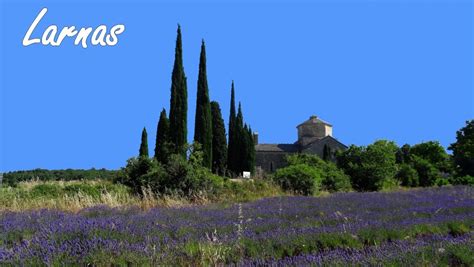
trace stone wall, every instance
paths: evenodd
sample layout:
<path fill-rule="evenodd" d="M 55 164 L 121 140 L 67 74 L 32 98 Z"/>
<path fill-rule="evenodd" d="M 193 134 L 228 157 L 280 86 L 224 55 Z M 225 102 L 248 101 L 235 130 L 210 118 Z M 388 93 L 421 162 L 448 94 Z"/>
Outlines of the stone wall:
<path fill-rule="evenodd" d="M 293 153 L 283 152 L 277 152 L 257 151 L 256 154 L 255 165 L 256 167 L 260 167 L 264 172 L 271 173 L 275 171 L 275 170 L 279 168 L 285 167 L 287 166 L 286 157 L 287 155 L 291 155 Z"/>

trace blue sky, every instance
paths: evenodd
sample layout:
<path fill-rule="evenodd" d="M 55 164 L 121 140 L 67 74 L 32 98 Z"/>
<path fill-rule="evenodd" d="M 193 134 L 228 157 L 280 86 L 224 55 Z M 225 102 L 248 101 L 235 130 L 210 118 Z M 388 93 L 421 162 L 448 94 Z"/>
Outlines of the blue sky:
<path fill-rule="evenodd" d="M 119 168 L 125 164 L 126 159 L 138 153 L 141 129 L 147 126 L 151 154 L 153 149 L 157 121 L 162 107 L 168 108 L 177 23 L 181 23 L 183 35 L 184 65 L 188 81 L 189 106 L 188 119 L 190 140 L 193 134 L 199 51 L 202 37 L 206 40 L 209 85 L 211 98 L 220 102 L 226 124 L 228 119 L 231 80 L 235 80 L 237 100 L 242 102 L 244 117 L 260 135 L 260 143 L 290 143 L 296 140 L 296 125 L 315 114 L 334 125 L 334 136 L 346 144 L 367 145 L 377 139 L 390 139 L 400 144 L 436 140 L 446 147 L 455 140 L 455 132 L 474 116 L 473 75 L 473 3 L 469 1 L 362 1 L 264 2 L 194 3 L 186 1 L 159 3 L 127 1 L 90 1 L 67 3 L 56 1 L 1 1 L 0 30 L 1 146 L 0 171 L 39 168 Z M 123 24 L 127 27 L 116 46 L 82 48 L 73 44 L 73 40 L 66 40 L 58 47 L 38 45 L 22 46 L 22 40 L 29 26 L 44 6 L 49 10 L 32 35 L 39 38 L 49 25 L 82 27 Z"/>

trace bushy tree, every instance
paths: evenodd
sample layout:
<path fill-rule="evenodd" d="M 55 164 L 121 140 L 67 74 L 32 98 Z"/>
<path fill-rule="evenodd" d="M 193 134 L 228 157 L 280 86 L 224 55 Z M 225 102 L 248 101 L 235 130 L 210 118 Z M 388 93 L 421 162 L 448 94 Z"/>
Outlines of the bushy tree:
<path fill-rule="evenodd" d="M 428 141 L 430 142 L 425 142 L 412 146 L 410 150 L 410 154 L 421 158 L 426 160 L 440 171 L 444 173 L 451 173 L 452 168 L 451 167 L 451 163 L 448 155 L 445 150 L 440 144 L 439 142 L 435 141 Z"/>
<path fill-rule="evenodd" d="M 187 132 L 187 82 L 183 66 L 182 47 L 181 27 L 178 25 L 175 53 L 175 59 L 172 74 L 171 96 L 170 101 L 170 112 L 169 116 L 170 124 L 170 139 L 173 145 L 173 152 L 181 155 L 185 158 L 186 154 Z"/>
<path fill-rule="evenodd" d="M 141 142 L 139 152 L 139 157 L 144 157 L 148 158 L 149 156 L 148 146 L 147 137 L 147 132 L 145 126 L 142 131 L 141 140 Z"/>
<path fill-rule="evenodd" d="M 417 171 L 409 164 L 401 164 L 398 172 L 396 176 L 396 177 L 400 182 L 402 186 L 411 187 L 415 187 L 419 186 L 419 179 Z"/>
<path fill-rule="evenodd" d="M 212 168 L 213 173 L 220 175 L 225 175 L 226 170 L 227 158 L 227 145 L 225 128 L 223 118 L 222 120 L 221 110 L 219 106 L 218 102 L 211 102 L 212 122 L 212 138 L 213 136 L 212 145 L 213 149 L 212 153 L 213 157 Z"/>
<path fill-rule="evenodd" d="M 456 142 L 450 145 L 449 149 L 453 152 L 453 159 L 456 166 L 457 176 L 469 176 L 474 177 L 474 120 L 466 121 L 466 125 L 456 133 Z"/>
<path fill-rule="evenodd" d="M 166 110 L 164 109 L 163 109 L 160 114 L 159 123 L 158 121 L 156 140 L 155 147 L 155 151 L 154 149 L 155 154 L 154 156 L 159 162 L 163 164 L 167 163 L 170 153 L 169 127 L 169 121 L 166 114 Z"/>
<path fill-rule="evenodd" d="M 211 108 L 209 96 L 208 84 L 207 80 L 206 59 L 206 53 L 204 41 L 202 41 L 200 59 L 198 79 L 197 90 L 195 121 L 194 141 L 199 143 L 202 145 L 203 159 L 203 166 L 207 167 L 211 170 L 212 164 L 212 123 Z"/>
<path fill-rule="evenodd" d="M 436 184 L 436 180 L 442 178 L 440 173 L 438 169 L 428 160 L 418 156 L 413 156 L 413 165 L 415 170 L 417 171 L 419 179 L 419 185 L 424 187 L 431 186 L 432 186 Z"/>
<path fill-rule="evenodd" d="M 293 165 L 283 168 L 277 170 L 274 175 L 274 181 L 282 187 L 282 189 L 305 195 L 312 195 L 318 191 L 322 182 L 321 173 L 314 168 L 305 164 L 296 164 L 298 165 Z"/>
<path fill-rule="evenodd" d="M 383 140 L 379 140 L 366 147 L 351 146 L 348 150 L 338 154 L 338 164 L 351 178 L 351 182 L 354 189 L 361 191 L 375 191 L 387 187 L 395 185 L 394 177 L 397 170 L 395 155 L 397 150 L 397 146 L 394 142 Z"/>

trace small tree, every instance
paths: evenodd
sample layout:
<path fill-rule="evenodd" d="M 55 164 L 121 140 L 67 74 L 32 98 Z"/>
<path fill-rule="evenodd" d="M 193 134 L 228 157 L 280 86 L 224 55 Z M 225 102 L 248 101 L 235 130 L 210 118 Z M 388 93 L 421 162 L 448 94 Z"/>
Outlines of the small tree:
<path fill-rule="evenodd" d="M 453 151 L 453 159 L 456 166 L 457 176 L 464 176 L 468 175 L 474 177 L 474 120 L 469 120 L 471 121 L 466 121 L 466 126 L 457 131 L 456 136 L 456 142 L 450 145 L 449 150 Z"/>
<path fill-rule="evenodd" d="M 385 187 L 394 185 L 394 179 L 397 169 L 395 157 L 397 147 L 394 142 L 384 140 L 380 140 L 366 147 L 362 147 L 352 146 L 347 150 L 339 154 L 338 161 L 339 166 L 350 176 L 352 185 L 356 190 L 363 191 L 375 191 Z"/>
<path fill-rule="evenodd" d="M 141 139 L 141 143 L 139 151 L 139 157 L 144 157 L 148 158 L 149 156 L 148 147 L 147 136 L 147 132 L 145 126 L 142 131 Z"/>
<path fill-rule="evenodd" d="M 160 114 L 159 123 L 158 121 L 156 140 L 155 147 L 155 151 L 154 149 L 155 154 L 154 157 L 160 162 L 164 164 L 166 163 L 169 157 L 170 151 L 169 128 L 169 121 L 166 114 L 166 109 L 165 111 L 164 107 Z"/>

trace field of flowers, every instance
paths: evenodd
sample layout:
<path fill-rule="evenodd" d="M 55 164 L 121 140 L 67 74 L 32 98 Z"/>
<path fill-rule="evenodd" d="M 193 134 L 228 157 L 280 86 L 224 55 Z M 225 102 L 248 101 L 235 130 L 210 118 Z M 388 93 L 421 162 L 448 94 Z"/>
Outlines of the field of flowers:
<path fill-rule="evenodd" d="M 54 210 L 43 210 L 0 213 L 0 265 L 85 265 L 108 266 L 112 264 L 123 265 L 235 265 L 239 266 L 328 265 L 393 265 L 397 266 L 438 265 L 474 266 L 474 188 L 460 186 L 381 193 L 346 193 L 334 194 L 324 197 L 275 197 L 247 203 L 227 205 L 219 204 L 177 208 L 155 208 L 145 211 L 133 207 L 125 208 L 91 207 L 75 213 Z"/>

